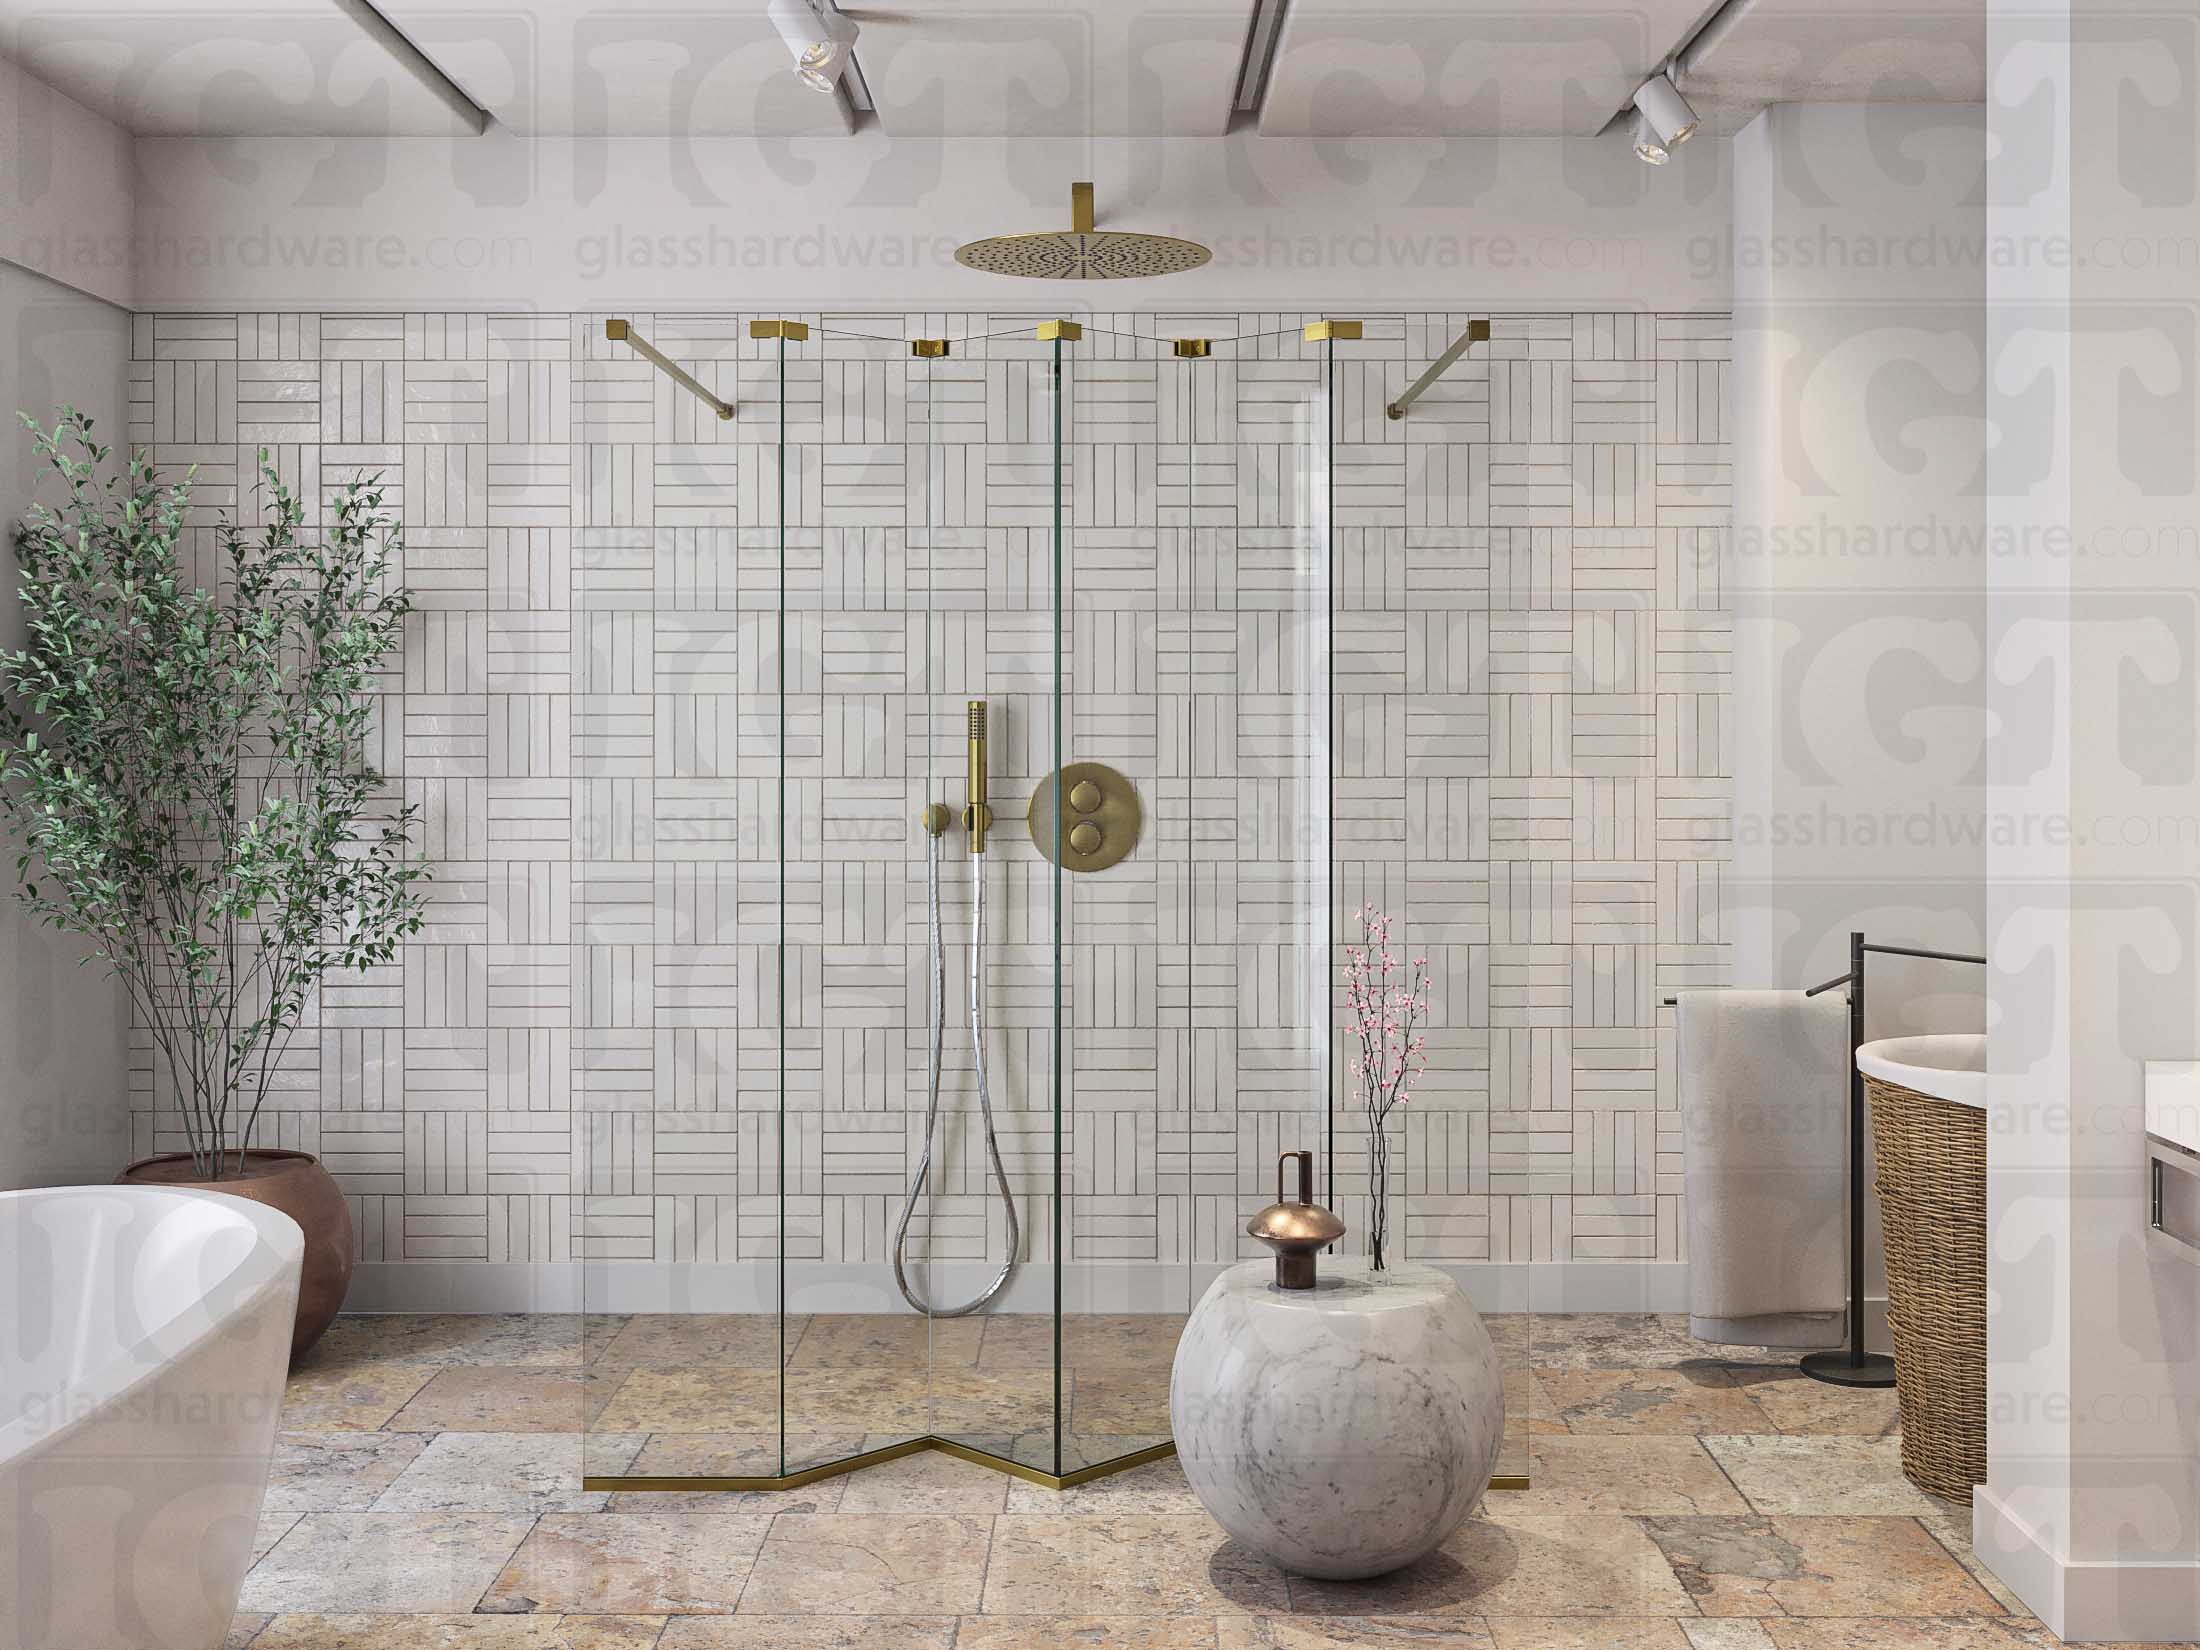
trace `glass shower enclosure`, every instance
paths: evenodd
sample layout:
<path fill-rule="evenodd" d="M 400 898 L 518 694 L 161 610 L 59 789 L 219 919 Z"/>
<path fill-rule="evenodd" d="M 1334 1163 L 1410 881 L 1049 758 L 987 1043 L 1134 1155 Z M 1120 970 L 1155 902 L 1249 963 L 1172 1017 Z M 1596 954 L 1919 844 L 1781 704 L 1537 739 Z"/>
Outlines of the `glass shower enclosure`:
<path fill-rule="evenodd" d="M 1369 1156 L 1337 1122 L 1348 1096 L 1330 1006 L 1341 920 L 1367 891 L 1339 872 L 1336 489 L 1341 373 L 1361 328 L 1318 319 L 1241 332 L 1237 318 L 929 319 L 809 318 L 661 317 L 648 324 L 654 373 L 613 336 L 591 340 L 573 414 L 588 518 L 575 537 L 575 1109 L 580 1121 L 587 1483 L 597 1488 L 778 1489 L 920 1449 L 941 1449 L 1059 1487 L 1167 1453 L 1169 1368 L 1185 1314 L 1221 1269 L 1264 1253 L 1243 1228 L 1273 1194 L 1279 1153 L 1314 1151 L 1317 1193 L 1357 1228 Z"/>

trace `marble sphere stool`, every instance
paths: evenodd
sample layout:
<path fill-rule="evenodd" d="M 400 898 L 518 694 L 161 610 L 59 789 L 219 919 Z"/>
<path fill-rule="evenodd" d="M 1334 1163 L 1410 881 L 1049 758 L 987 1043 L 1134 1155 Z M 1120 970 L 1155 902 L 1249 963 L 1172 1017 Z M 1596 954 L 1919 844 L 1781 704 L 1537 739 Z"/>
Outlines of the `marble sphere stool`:
<path fill-rule="evenodd" d="M 1171 1415 L 1177 1454 L 1197 1498 L 1232 1536 L 1289 1571 L 1324 1579 L 1360 1579 L 1397 1569 L 1435 1550 L 1474 1510 L 1488 1485 L 1504 1434 L 1504 1391 L 1498 1357 L 1480 1317 L 1451 1279 L 1430 1267 L 1407 1265 L 1371 1273 L 1363 1261 L 1325 1259 L 1316 1289 L 1284 1291 L 1274 1286 L 1274 1264 L 1266 1259 L 1237 1265 L 1219 1277 L 1196 1306 L 1179 1341 L 1172 1372 Z"/>

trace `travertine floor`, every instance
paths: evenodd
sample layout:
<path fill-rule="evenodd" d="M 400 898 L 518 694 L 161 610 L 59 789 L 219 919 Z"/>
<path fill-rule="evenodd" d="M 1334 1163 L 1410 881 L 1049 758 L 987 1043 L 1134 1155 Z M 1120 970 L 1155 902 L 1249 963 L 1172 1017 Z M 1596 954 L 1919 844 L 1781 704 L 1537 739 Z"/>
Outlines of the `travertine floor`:
<path fill-rule="evenodd" d="M 1898 1472 L 1893 1395 L 1820 1387 L 1777 1365 L 1713 1364 L 1672 1318 L 1540 1317 L 1515 1397 L 1535 1487 L 1499 1495 L 1436 1556 L 1398 1575 L 1353 1585 L 1289 1578 L 1234 1544 L 1204 1515 L 1172 1461 L 1057 1494 L 931 1453 L 782 1494 L 590 1493 L 579 1489 L 586 1415 L 591 1469 L 751 1471 L 764 1434 L 755 1396 L 714 1396 L 708 1368 L 762 1370 L 775 1406 L 780 1387 L 736 1320 L 465 1318 L 344 1319 L 293 1378 L 267 1514 L 230 1643 L 260 1650 L 556 1650 L 1047 1650 L 1286 1650 L 1427 1643 L 1496 1650 L 2002 1650 L 2057 1642 L 1969 1560 L 1968 1515 L 1915 1492 Z M 898 1425 L 895 1330 L 876 1320 L 820 1320 L 790 1339 L 788 1400 L 830 1388 L 873 1405 L 858 1440 Z M 972 1321 L 958 1362 L 973 1420 L 988 1402 L 1022 1405 L 985 1381 L 1051 1374 L 1051 1349 L 1033 1366 L 1038 1329 L 1011 1325 L 988 1361 L 989 1326 Z M 1174 1328 L 1126 1321 L 1114 1336 L 1137 1380 L 1100 1384 L 1117 1414 L 1147 1419 L 1154 1390 L 1136 1341 Z M 1073 1348 L 1079 1378 L 1107 1373 L 1111 1330 L 1098 1323 Z"/>

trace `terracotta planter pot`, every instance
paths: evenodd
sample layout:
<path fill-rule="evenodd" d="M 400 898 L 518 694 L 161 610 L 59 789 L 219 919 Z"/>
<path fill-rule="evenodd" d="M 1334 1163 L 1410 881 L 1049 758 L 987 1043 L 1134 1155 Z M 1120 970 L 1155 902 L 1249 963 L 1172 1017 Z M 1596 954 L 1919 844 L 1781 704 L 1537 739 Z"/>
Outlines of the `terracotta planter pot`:
<path fill-rule="evenodd" d="M 354 1267 L 354 1237 L 347 1204 L 336 1183 L 315 1157 L 301 1152 L 257 1149 L 246 1152 L 241 1173 L 236 1169 L 234 1155 L 224 1154 L 225 1177 L 213 1181 L 201 1177 L 189 1153 L 162 1154 L 134 1162 L 115 1178 L 122 1183 L 205 1189 L 249 1199 L 288 1214 L 305 1232 L 305 1249 L 291 1352 L 294 1361 L 322 1335 L 342 1305 Z"/>

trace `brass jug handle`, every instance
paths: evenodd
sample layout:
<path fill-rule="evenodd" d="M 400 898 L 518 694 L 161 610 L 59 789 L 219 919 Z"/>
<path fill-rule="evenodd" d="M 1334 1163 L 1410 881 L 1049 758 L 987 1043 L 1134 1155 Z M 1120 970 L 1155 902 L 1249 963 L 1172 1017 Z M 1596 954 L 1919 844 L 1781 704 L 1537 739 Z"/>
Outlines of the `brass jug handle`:
<path fill-rule="evenodd" d="M 1298 1203 L 1309 1206 L 1312 1202 L 1312 1171 L 1313 1155 L 1310 1150 L 1281 1153 L 1278 1160 L 1277 1203 L 1291 1202 L 1285 1191 L 1285 1165 L 1295 1158 L 1299 1166 L 1299 1190 Z"/>

